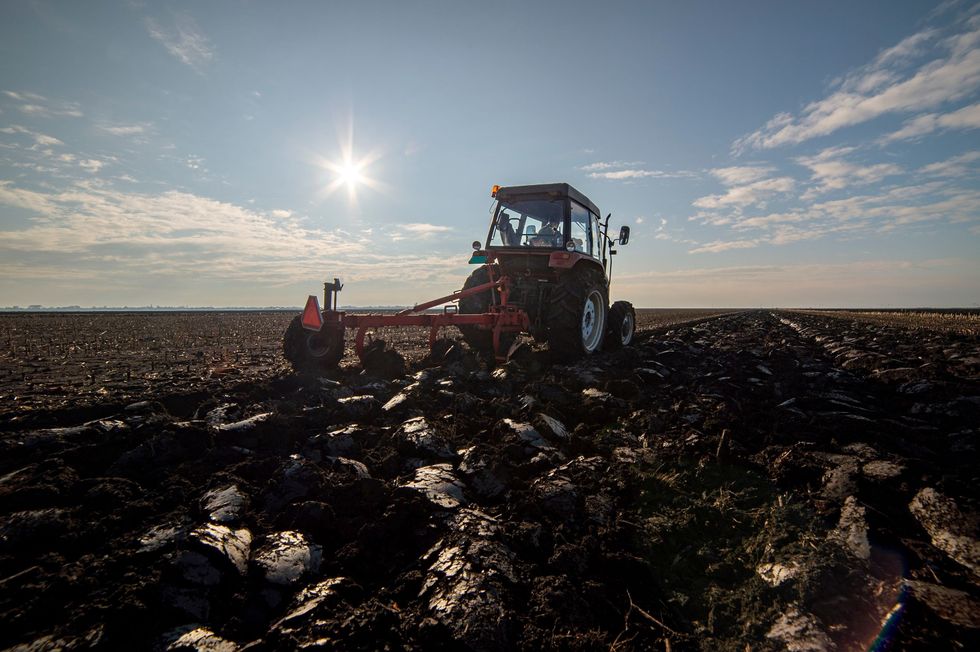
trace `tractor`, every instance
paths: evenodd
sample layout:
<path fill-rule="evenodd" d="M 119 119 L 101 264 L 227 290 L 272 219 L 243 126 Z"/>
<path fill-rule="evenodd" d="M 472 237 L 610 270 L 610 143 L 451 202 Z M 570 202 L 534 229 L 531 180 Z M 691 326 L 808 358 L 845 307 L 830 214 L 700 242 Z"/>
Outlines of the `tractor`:
<path fill-rule="evenodd" d="M 494 199 L 486 242 L 474 241 L 470 264 L 479 265 L 466 280 L 461 290 L 393 314 L 352 315 L 338 309 L 338 295 L 343 286 L 338 279 L 324 284 L 324 309 L 320 308 L 318 296 L 310 295 L 303 313 L 292 320 L 284 336 L 284 355 L 298 371 L 317 371 L 337 366 L 344 353 L 344 331 L 356 328 L 355 351 L 363 362 L 365 351 L 364 338 L 368 329 L 393 326 L 428 326 L 430 346 L 434 346 L 441 327 L 456 326 L 469 347 L 498 363 L 506 361 L 522 332 L 547 345 L 554 359 L 568 362 L 600 351 L 630 345 L 635 335 L 635 310 L 629 302 L 619 300 L 609 306 L 609 288 L 614 246 L 629 243 L 630 227 L 622 225 L 617 238 L 608 237 L 610 214 L 602 221 L 599 210 L 585 195 L 566 183 L 504 187 L 494 186 L 490 194 Z M 444 306 L 441 312 L 430 312 L 436 306 Z"/>

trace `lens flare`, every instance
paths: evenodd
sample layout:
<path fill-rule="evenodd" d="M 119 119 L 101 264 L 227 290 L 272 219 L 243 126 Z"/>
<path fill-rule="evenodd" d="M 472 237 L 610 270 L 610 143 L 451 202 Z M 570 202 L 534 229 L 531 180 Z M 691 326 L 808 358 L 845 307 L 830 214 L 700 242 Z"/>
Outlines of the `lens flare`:
<path fill-rule="evenodd" d="M 340 156 L 333 158 L 318 155 L 314 157 L 315 163 L 318 167 L 326 171 L 325 183 L 319 194 L 323 197 L 329 196 L 341 188 L 346 188 L 348 199 L 352 204 L 356 202 L 358 190 L 364 188 L 380 191 L 384 189 L 383 183 L 369 175 L 369 167 L 381 157 L 377 151 L 372 151 L 365 155 L 359 156 L 355 155 L 353 144 L 353 128 L 351 124 L 348 129 L 346 137 L 341 139 Z"/>

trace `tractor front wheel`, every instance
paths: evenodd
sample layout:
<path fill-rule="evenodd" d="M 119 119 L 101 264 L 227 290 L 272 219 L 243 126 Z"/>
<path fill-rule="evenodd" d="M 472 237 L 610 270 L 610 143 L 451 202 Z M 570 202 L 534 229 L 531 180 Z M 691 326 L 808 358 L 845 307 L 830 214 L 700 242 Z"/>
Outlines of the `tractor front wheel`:
<path fill-rule="evenodd" d="M 632 343 L 635 335 L 636 321 L 635 310 L 630 302 L 618 301 L 611 306 L 609 313 L 609 327 L 605 342 L 605 348 L 612 349 L 628 346 Z"/>
<path fill-rule="evenodd" d="M 608 297 L 606 285 L 601 275 L 591 270 L 583 270 L 569 273 L 560 278 L 551 294 L 548 310 L 549 346 L 552 355 L 561 360 L 571 360 L 600 351 L 606 334 Z"/>
<path fill-rule="evenodd" d="M 336 367 L 344 354 L 344 328 L 339 324 L 325 323 L 319 332 L 307 330 L 303 327 L 300 316 L 296 316 L 290 323 L 284 334 L 283 349 L 286 358 L 297 372 L 321 372 Z"/>

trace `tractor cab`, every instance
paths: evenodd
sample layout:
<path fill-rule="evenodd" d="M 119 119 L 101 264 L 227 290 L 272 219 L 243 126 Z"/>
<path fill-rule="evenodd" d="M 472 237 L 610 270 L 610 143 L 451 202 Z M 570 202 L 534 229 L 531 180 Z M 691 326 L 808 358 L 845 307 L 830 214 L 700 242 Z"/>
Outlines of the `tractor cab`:
<path fill-rule="evenodd" d="M 599 209 L 584 195 L 567 183 L 522 186 L 496 187 L 492 193 L 495 199 L 486 247 L 500 255 L 510 253 L 547 253 L 550 249 L 575 253 L 599 260 L 605 259 L 605 245 Z"/>

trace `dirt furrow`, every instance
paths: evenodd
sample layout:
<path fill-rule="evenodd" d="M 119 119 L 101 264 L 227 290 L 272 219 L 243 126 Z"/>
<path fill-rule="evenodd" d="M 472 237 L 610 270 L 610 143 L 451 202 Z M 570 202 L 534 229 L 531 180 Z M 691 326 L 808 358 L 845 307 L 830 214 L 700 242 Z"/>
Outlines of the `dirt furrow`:
<path fill-rule="evenodd" d="M 81 424 L 62 411 L 20 422 L 0 439 L 0 646 L 190 649 L 664 649 L 866 649 L 877 637 L 884 649 L 915 649 L 954 641 L 968 647 L 977 642 L 976 440 L 980 401 L 970 361 L 977 343 L 943 334 L 933 342 L 890 331 L 845 331 L 817 317 L 755 311 L 645 333 L 633 347 L 569 365 L 552 365 L 545 352 L 523 348 L 505 366 L 489 371 L 457 341 L 441 348 L 445 355 L 412 363 L 407 374 L 373 378 L 354 365 L 321 378 L 278 372 L 235 385 L 213 386 L 173 403 L 152 395 Z"/>

